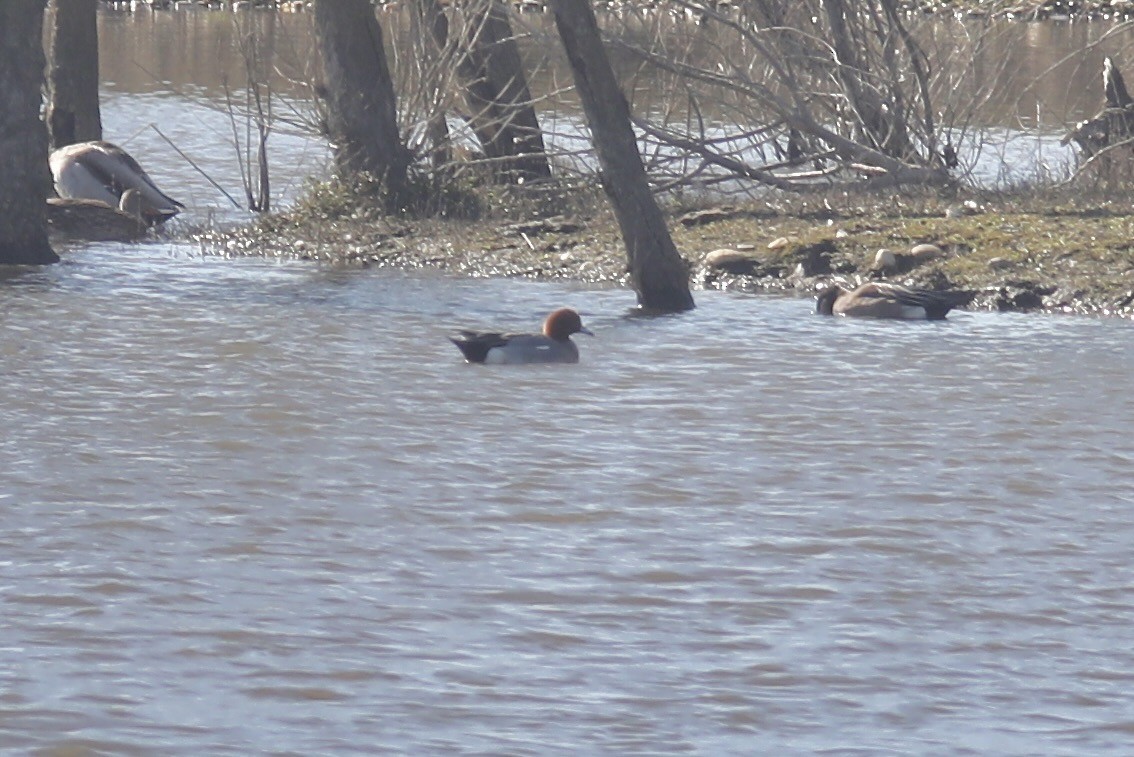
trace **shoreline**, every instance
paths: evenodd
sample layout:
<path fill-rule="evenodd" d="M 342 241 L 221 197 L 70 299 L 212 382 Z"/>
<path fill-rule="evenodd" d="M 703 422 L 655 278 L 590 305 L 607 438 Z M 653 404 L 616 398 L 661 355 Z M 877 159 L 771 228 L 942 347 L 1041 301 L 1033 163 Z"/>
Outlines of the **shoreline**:
<path fill-rule="evenodd" d="M 1079 206 L 1038 197 L 992 201 L 891 197 L 845 198 L 839 206 L 826 197 L 793 198 L 776 208 L 765 204 L 668 208 L 666 215 L 675 244 L 690 266 L 691 289 L 811 296 L 828 281 L 855 284 L 872 279 L 935 289 L 963 289 L 977 292 L 968 309 L 1134 317 L 1134 208 L 1103 200 Z M 629 287 L 624 246 L 611 211 L 593 199 L 563 214 L 536 213 L 465 220 L 410 219 L 386 216 L 363 205 L 336 216 L 317 208 L 296 209 L 237 229 L 202 231 L 188 236 L 208 254 L 307 260 L 333 265 L 443 271 L 462 276 L 566 280 Z M 885 273 L 875 263 L 881 248 L 898 253 L 899 266 Z M 932 245 L 938 252 L 916 259 L 907 252 L 918 245 Z"/>

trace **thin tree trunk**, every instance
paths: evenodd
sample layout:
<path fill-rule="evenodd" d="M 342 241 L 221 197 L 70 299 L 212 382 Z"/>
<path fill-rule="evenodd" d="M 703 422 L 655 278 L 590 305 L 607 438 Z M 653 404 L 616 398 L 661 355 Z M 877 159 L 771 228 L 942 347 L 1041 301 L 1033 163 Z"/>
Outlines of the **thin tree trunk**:
<path fill-rule="evenodd" d="M 577 90 L 583 105 L 601 167 L 603 188 L 611 202 L 627 249 L 632 283 L 637 293 L 640 306 L 654 311 L 673 312 L 693 308 L 694 303 L 689 287 L 688 267 L 675 247 L 660 209 L 650 189 L 630 120 L 629 106 L 617 83 L 601 40 L 593 11 L 587 0 L 551 0 L 556 25 L 572 69 Z"/>
<path fill-rule="evenodd" d="M 40 117 L 41 89 L 44 79 L 44 62 L 42 39 L 44 0 L 0 0 L 0 174 L 5 178 L 0 183 L 0 264 L 44 264 L 57 262 L 58 258 L 50 247 L 47 236 L 46 199 L 50 191 L 51 183 L 47 160 L 47 138 L 45 126 Z"/>
<path fill-rule="evenodd" d="M 844 0 L 823 0 L 823 7 L 831 28 L 832 44 L 839 67 L 838 73 L 851 106 L 871 146 L 894 158 L 903 159 L 912 153 L 904 123 L 901 119 L 905 110 L 897 107 L 886 108 L 881 100 L 877 91 L 865 84 L 862 68 L 858 58 L 857 50 L 862 41 L 853 39 L 847 24 L 848 10 Z"/>
<path fill-rule="evenodd" d="M 470 59 L 488 86 L 500 120 L 494 150 L 514 157 L 506 165 L 507 177 L 513 180 L 549 178 L 551 173 L 544 149 L 542 133 L 532 100 L 515 36 L 509 20 L 507 7 L 498 0 L 490 0 L 476 17 L 473 25 L 480 31 L 470 43 Z"/>
<path fill-rule="evenodd" d="M 439 174 L 443 171 L 451 170 L 453 155 L 453 146 L 444 108 L 438 108 L 431 112 L 426 128 L 429 142 L 432 168 L 435 174 Z M 448 21 L 438 0 L 416 0 L 413 6 L 419 22 L 423 28 L 428 28 L 434 43 L 434 51 L 439 59 L 444 53 L 448 39 Z"/>
<path fill-rule="evenodd" d="M 50 0 L 47 86 L 48 94 L 47 117 L 50 145 L 54 149 L 78 142 L 103 139 L 99 103 L 99 66 L 96 12 L 96 0 Z"/>
<path fill-rule="evenodd" d="M 541 130 L 506 7 L 497 0 L 482 0 L 465 20 L 462 54 L 458 57 L 456 70 L 461 79 L 470 110 L 469 123 L 479 140 L 486 158 L 492 160 L 497 177 L 506 181 L 520 181 L 551 177 L 551 171 L 546 155 Z M 449 45 L 449 22 L 438 0 L 419 0 L 419 6 L 439 47 L 443 50 Z"/>
<path fill-rule="evenodd" d="M 394 207 L 402 202 L 405 196 L 409 155 L 401 140 L 396 119 L 396 99 L 384 47 L 382 30 L 369 0 L 316 0 L 314 5 L 316 37 L 324 68 L 324 85 L 321 92 L 327 103 L 327 125 L 337 168 L 344 175 L 368 173 L 384 183 Z"/>

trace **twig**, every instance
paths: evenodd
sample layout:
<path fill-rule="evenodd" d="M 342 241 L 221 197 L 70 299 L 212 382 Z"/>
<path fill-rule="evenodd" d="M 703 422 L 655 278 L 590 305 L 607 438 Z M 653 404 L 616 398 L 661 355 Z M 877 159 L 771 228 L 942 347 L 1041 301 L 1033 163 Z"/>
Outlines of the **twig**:
<path fill-rule="evenodd" d="M 246 163 L 242 158 L 240 152 L 240 143 L 239 134 L 235 118 L 231 95 L 228 85 L 227 76 L 223 81 L 228 116 L 233 134 L 233 144 L 236 155 L 236 160 L 241 177 L 241 184 L 245 191 L 246 198 L 250 208 L 254 203 L 251 192 L 250 182 L 245 169 Z"/>
<path fill-rule="evenodd" d="M 154 124 L 150 124 L 151 128 L 164 140 L 184 159 L 213 186 L 233 203 L 234 207 L 240 209 L 241 205 L 222 187 L 214 180 L 195 162 L 185 153 Z"/>

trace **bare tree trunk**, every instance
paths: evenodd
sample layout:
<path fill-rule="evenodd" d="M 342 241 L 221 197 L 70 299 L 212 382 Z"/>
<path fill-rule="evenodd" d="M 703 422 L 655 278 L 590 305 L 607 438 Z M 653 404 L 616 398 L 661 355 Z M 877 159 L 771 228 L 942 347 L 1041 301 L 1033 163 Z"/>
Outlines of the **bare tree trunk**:
<path fill-rule="evenodd" d="M 873 147 L 895 158 L 903 158 L 910 152 L 903 124 L 895 118 L 889 118 L 877 91 L 864 82 L 864 67 L 859 63 L 857 51 L 862 41 L 853 39 L 847 24 L 847 10 L 844 0 L 823 0 L 823 6 L 831 31 L 831 43 L 839 65 L 838 74 L 848 98 L 850 107 L 857 116 L 866 141 Z"/>
<path fill-rule="evenodd" d="M 513 180 L 549 178 L 551 173 L 545 154 L 541 128 L 536 114 L 513 30 L 508 18 L 508 8 L 498 0 L 490 0 L 476 18 L 474 29 L 478 32 L 469 45 L 471 62 L 489 88 L 495 108 L 498 112 L 499 126 L 493 150 L 515 157 L 506 164 L 507 176 Z"/>
<path fill-rule="evenodd" d="M 96 0 L 50 0 L 47 86 L 48 92 L 47 123 L 51 148 L 55 149 L 72 143 L 102 139 L 102 130 L 99 103 L 99 67 L 96 13 Z"/>
<path fill-rule="evenodd" d="M 0 174 L 5 178 L 0 183 L 0 264 L 43 264 L 57 262 L 58 258 L 50 247 L 47 236 L 46 201 L 51 185 L 47 159 L 47 134 L 40 116 L 41 89 L 44 78 L 44 59 L 42 45 L 42 31 L 44 0 L 0 0 Z"/>
<path fill-rule="evenodd" d="M 382 31 L 369 0 L 316 0 L 314 7 L 316 36 L 324 71 L 324 84 L 320 93 L 325 98 L 327 106 L 327 126 L 338 171 L 346 175 L 368 173 L 384 183 L 392 203 L 396 206 L 405 199 L 409 155 L 398 132 L 394 88 L 385 53 Z"/>
<path fill-rule="evenodd" d="M 603 188 L 611 202 L 627 249 L 632 283 L 638 295 L 639 305 L 650 310 L 670 312 L 694 308 L 687 266 L 675 247 L 660 209 L 650 189 L 630 120 L 629 106 L 616 81 L 600 37 L 593 10 L 587 0 L 551 0 L 556 25 L 574 75 L 576 87 L 584 108 L 602 171 Z"/>
<path fill-rule="evenodd" d="M 551 171 L 546 157 L 542 135 L 506 6 L 497 0 L 481 0 L 465 19 L 462 44 L 464 49 L 457 61 L 457 71 L 463 83 L 470 110 L 469 122 L 480 142 L 486 158 L 493 160 L 497 177 L 506 181 L 520 181 L 551 177 Z M 449 24 L 438 0 L 420 0 L 420 6 L 440 49 L 449 46 Z"/>

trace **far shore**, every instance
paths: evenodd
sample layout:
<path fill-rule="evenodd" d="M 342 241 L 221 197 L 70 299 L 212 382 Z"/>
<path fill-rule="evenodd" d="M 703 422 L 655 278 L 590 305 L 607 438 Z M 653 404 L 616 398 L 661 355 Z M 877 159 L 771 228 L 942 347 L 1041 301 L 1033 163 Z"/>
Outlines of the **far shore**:
<path fill-rule="evenodd" d="M 1015 2 L 1000 0 L 908 0 L 903 4 L 908 10 L 929 13 L 947 13 L 979 18 L 986 17 L 1025 20 L 1113 19 L 1123 19 L 1134 17 L 1134 9 L 1127 4 L 1110 0 L 1019 0 Z"/>
<path fill-rule="evenodd" d="M 904 0 L 899 4 L 908 12 L 915 13 L 960 15 L 979 18 L 986 17 L 1028 20 L 1054 20 L 1096 18 L 1121 19 L 1134 17 L 1134 9 L 1113 0 L 1019 0 L 1015 2 L 1000 0 Z M 178 2 L 156 1 L 143 3 L 142 7 L 151 6 L 155 10 L 183 9 L 189 6 L 241 12 L 270 9 L 292 12 L 308 11 L 311 2 L 302 0 L 182 0 Z M 543 0 L 512 0 L 518 10 L 526 12 L 547 12 L 547 2 Z M 137 6 L 127 0 L 108 0 L 109 7 L 121 10 L 134 10 Z M 606 5 L 618 10 L 627 3 L 615 1 L 597 4 L 600 8 Z M 397 4 L 392 1 L 382 0 L 378 7 Z M 721 2 L 719 8 L 727 13 L 729 2 Z M 655 7 L 647 3 L 640 3 L 645 8 Z"/>

